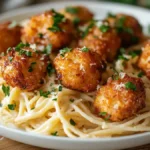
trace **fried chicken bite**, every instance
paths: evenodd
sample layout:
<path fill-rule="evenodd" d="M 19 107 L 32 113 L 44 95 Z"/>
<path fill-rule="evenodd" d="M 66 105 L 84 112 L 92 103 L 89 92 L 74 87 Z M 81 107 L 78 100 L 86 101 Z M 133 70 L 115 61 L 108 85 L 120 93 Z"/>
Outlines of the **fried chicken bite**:
<path fill-rule="evenodd" d="M 111 28 L 107 22 L 100 22 L 100 26 L 98 21 L 95 23 L 91 22 L 83 33 L 83 38 L 79 40 L 79 45 L 80 47 L 85 46 L 91 49 L 91 51 L 98 53 L 100 56 L 110 62 L 113 61 L 117 54 L 117 50 L 118 50 L 121 44 L 121 41 L 115 29 Z"/>
<path fill-rule="evenodd" d="M 142 53 L 138 62 L 138 67 L 143 70 L 148 78 L 150 79 L 150 40 L 146 43 L 145 44 L 145 45 L 143 49 Z"/>
<path fill-rule="evenodd" d="M 93 16 L 93 15 L 92 11 L 91 13 L 89 9 L 83 6 L 69 6 L 65 8 L 61 10 L 60 9 L 60 13 L 61 13 L 67 18 L 72 21 L 74 25 L 79 25 L 77 24 L 81 25 L 91 20 L 92 20 Z"/>
<path fill-rule="evenodd" d="M 17 25 L 18 26 L 13 26 L 13 22 L 8 22 L 0 24 L 0 53 L 5 52 L 6 52 L 7 48 L 15 46 L 20 42 L 21 36 L 21 27 Z"/>
<path fill-rule="evenodd" d="M 139 78 L 131 77 L 124 73 L 120 73 L 118 77 L 116 78 L 109 78 L 107 84 L 101 87 L 100 88 L 97 92 L 97 94 L 96 98 L 94 102 L 94 106 L 97 114 L 105 119 L 113 121 L 121 121 L 128 118 L 133 116 L 137 114 L 139 111 L 145 107 L 145 101 L 146 97 L 145 92 L 144 85 L 141 79 Z"/>
<path fill-rule="evenodd" d="M 111 27 L 115 28 L 117 31 L 122 41 L 122 46 L 124 47 L 128 47 L 132 45 L 136 44 L 143 38 L 142 27 L 138 21 L 137 19 L 132 16 L 131 16 L 124 14 L 117 14 L 115 15 L 108 15 L 108 18 L 106 18 L 106 22 L 107 21 L 110 23 Z"/>
<path fill-rule="evenodd" d="M 53 10 L 49 10 L 51 11 L 47 11 L 44 13 L 31 17 L 30 21 L 26 24 L 22 30 L 22 40 L 25 44 L 27 42 L 31 44 L 37 44 L 38 48 L 38 49 L 42 49 L 48 45 L 51 44 L 52 46 L 52 50 L 55 51 L 67 45 L 71 42 L 74 37 L 75 31 L 74 27 L 71 21 L 64 17 L 65 16 Z"/>
<path fill-rule="evenodd" d="M 101 78 L 101 72 L 104 67 L 102 60 L 100 60 L 99 56 L 95 53 L 91 52 L 88 48 L 85 47 L 81 48 L 74 48 L 73 50 L 68 48 L 65 48 L 59 52 L 61 53 L 56 57 L 54 61 L 54 65 L 56 70 L 58 79 L 60 80 L 65 87 L 76 90 L 84 92 L 90 92 L 96 90 L 96 88 Z"/>
<path fill-rule="evenodd" d="M 47 71 L 47 67 L 49 63 L 49 58 L 47 55 L 36 52 L 32 49 L 30 48 L 28 44 L 26 44 L 20 43 L 17 47 L 8 49 L 8 51 L 7 55 L 3 57 L 0 61 L 2 76 L 7 83 L 9 85 L 13 87 L 17 87 L 24 90 L 31 91 L 32 91 L 38 88 L 43 85 L 44 81 L 44 77 L 46 76 Z"/>

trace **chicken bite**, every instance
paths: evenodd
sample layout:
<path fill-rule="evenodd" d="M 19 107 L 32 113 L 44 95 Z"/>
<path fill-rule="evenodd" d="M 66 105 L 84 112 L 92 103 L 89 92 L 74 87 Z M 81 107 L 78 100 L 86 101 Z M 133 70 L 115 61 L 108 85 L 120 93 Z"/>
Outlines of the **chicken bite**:
<path fill-rule="evenodd" d="M 92 11 L 91 13 L 89 9 L 83 6 L 69 6 L 64 9 L 60 10 L 60 14 L 61 13 L 67 18 L 72 21 L 74 25 L 76 25 L 80 24 L 80 25 L 85 23 L 91 20 L 92 20 L 93 16 L 93 15 Z"/>
<path fill-rule="evenodd" d="M 8 22 L 0 24 L 0 53 L 5 52 L 6 52 L 7 48 L 15 46 L 20 42 L 21 36 L 21 27 L 17 25 L 16 26 L 14 25 L 13 27 L 13 22 Z"/>
<path fill-rule="evenodd" d="M 120 73 L 118 77 L 116 78 L 109 78 L 107 84 L 103 86 L 97 91 L 97 95 L 95 100 L 94 102 L 94 106 L 97 114 L 105 119 L 107 119 L 113 121 L 121 121 L 128 118 L 133 116 L 137 114 L 139 111 L 145 107 L 145 101 L 146 97 L 145 92 L 144 85 L 141 79 L 139 78 L 131 77 L 124 73 Z"/>
<path fill-rule="evenodd" d="M 12 86 L 13 87 L 17 87 L 24 90 L 31 91 L 32 91 L 38 88 L 43 85 L 44 81 L 44 77 L 46 76 L 47 71 L 47 67 L 49 63 L 49 58 L 47 55 L 36 52 L 32 49 L 30 48 L 28 44 L 26 44 L 20 43 L 19 45 L 14 48 L 9 48 L 6 56 L 5 56 L 0 60 L 0 64 L 1 68 L 2 76 L 8 85 Z"/>
<path fill-rule="evenodd" d="M 124 47 L 128 47 L 134 44 L 136 44 L 142 39 L 143 35 L 142 31 L 142 27 L 138 21 L 137 19 L 132 16 L 131 16 L 124 14 L 118 14 L 114 15 L 110 14 L 109 14 L 107 19 L 106 17 L 106 21 L 108 21 L 110 23 L 111 27 L 115 28 L 117 31 L 122 41 L 122 46 Z"/>
<path fill-rule="evenodd" d="M 150 40 L 146 43 L 145 44 L 145 45 L 143 49 L 142 53 L 139 59 L 138 64 L 139 68 L 143 70 L 148 78 L 150 79 Z"/>
<path fill-rule="evenodd" d="M 67 19 L 61 14 L 57 12 L 54 10 L 49 10 L 51 11 L 46 11 L 46 12 L 32 17 L 22 30 L 22 40 L 25 44 L 27 42 L 31 44 L 37 44 L 37 48 L 42 50 L 45 47 L 50 44 L 51 44 L 53 52 L 54 51 L 56 51 L 61 48 L 67 45 L 71 42 L 74 37 L 75 31 L 74 27 L 71 21 Z"/>
<path fill-rule="evenodd" d="M 79 45 L 80 47 L 85 46 L 91 49 L 91 51 L 98 53 L 99 55 L 108 61 L 113 61 L 117 54 L 117 52 L 121 44 L 121 41 L 115 29 L 111 28 L 109 24 L 106 22 L 100 22 L 100 26 L 98 21 L 95 23 L 91 22 L 86 29 L 83 34 L 83 38 L 79 40 Z"/>
<path fill-rule="evenodd" d="M 62 50 L 60 50 L 60 54 L 55 58 L 54 63 L 55 68 L 57 73 L 58 78 L 62 83 L 65 87 L 76 90 L 84 92 L 88 92 L 96 90 L 96 88 L 101 78 L 101 72 L 104 67 L 102 60 L 100 60 L 98 55 L 95 53 L 90 52 L 88 48 L 84 47 L 82 48 L 77 48 L 73 49 L 73 50 L 69 48 L 65 48 Z"/>

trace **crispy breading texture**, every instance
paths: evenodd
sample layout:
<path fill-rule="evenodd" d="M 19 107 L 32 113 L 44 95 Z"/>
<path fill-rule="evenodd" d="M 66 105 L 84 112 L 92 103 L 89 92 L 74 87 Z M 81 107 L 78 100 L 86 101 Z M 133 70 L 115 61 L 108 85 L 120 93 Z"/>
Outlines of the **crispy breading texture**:
<path fill-rule="evenodd" d="M 138 63 L 139 68 L 140 68 L 145 72 L 146 76 L 150 79 L 150 40 L 146 42 L 141 55 L 139 60 Z"/>
<path fill-rule="evenodd" d="M 117 14 L 116 13 L 115 17 L 109 17 L 105 19 L 110 23 L 110 25 L 113 27 L 117 28 L 117 30 L 122 41 L 122 46 L 127 47 L 131 46 L 132 45 L 137 43 L 142 40 L 143 37 L 142 28 L 140 24 L 137 19 L 132 16 L 131 16 L 124 14 L 119 14 L 121 13 Z"/>
<path fill-rule="evenodd" d="M 112 80 L 112 78 L 108 79 L 108 83 L 100 88 L 97 92 L 97 94 L 96 98 L 94 102 L 94 106 L 97 114 L 98 115 L 106 119 L 113 121 L 121 121 L 128 118 L 133 116 L 136 115 L 139 111 L 145 107 L 145 98 L 146 100 L 144 85 L 141 79 L 139 78 L 131 77 L 127 75 L 123 75 L 122 77 L 120 76 L 121 77 L 117 80 Z M 126 86 L 130 84 L 130 86 Z"/>
<path fill-rule="evenodd" d="M 73 22 L 75 25 L 78 24 L 80 25 L 85 23 L 91 20 L 92 20 L 93 16 L 93 13 L 87 8 L 83 6 L 69 6 L 65 8 L 60 10 L 59 12 L 61 13 L 67 18 L 72 21 L 73 21 Z"/>
<path fill-rule="evenodd" d="M 6 22 L 1 24 L 0 25 L 0 53 L 5 52 L 6 52 L 6 50 L 10 47 L 16 46 L 20 41 L 21 37 L 21 28 L 20 26 L 16 26 L 12 27 L 10 26 L 11 24 L 11 22 Z"/>
<path fill-rule="evenodd" d="M 30 21 L 26 24 L 22 30 L 22 41 L 26 43 L 27 42 L 31 44 L 37 44 L 38 48 L 44 47 L 50 44 L 52 45 L 52 49 L 53 51 L 57 51 L 58 49 L 67 45 L 71 42 L 74 36 L 75 32 L 74 26 L 73 25 L 71 21 L 63 17 L 63 15 L 61 15 L 55 11 L 51 10 L 44 13 L 34 16 L 31 17 Z"/>
<path fill-rule="evenodd" d="M 34 52 L 31 48 L 27 47 L 25 47 L 20 50 L 23 52 L 31 52 L 31 56 L 28 55 L 24 53 L 20 54 L 22 53 L 16 51 L 15 48 L 10 49 L 6 56 L 3 57 L 0 61 L 0 63 L 2 75 L 4 79 L 7 83 L 8 84 L 13 87 L 17 87 L 24 90 L 31 91 L 32 91 L 40 87 L 44 82 L 44 78 L 46 75 L 47 70 L 47 66 L 49 62 L 49 57 L 45 55 L 38 53 Z"/>
<path fill-rule="evenodd" d="M 110 28 L 107 32 L 103 32 L 96 26 L 94 26 L 88 33 L 84 38 L 79 40 L 79 45 L 80 47 L 85 46 L 91 49 L 91 51 L 98 53 L 100 56 L 109 61 L 113 61 L 117 54 L 117 50 L 118 50 L 121 44 L 121 41 L 115 30 Z"/>
<path fill-rule="evenodd" d="M 58 79 L 61 80 L 62 84 L 66 87 L 72 89 L 84 92 L 88 92 L 96 90 L 96 88 L 101 78 L 101 71 L 103 68 L 104 67 L 102 62 L 97 54 L 89 51 L 87 52 L 83 52 L 80 48 L 76 48 L 69 52 L 68 52 L 63 56 L 59 54 L 55 59 L 54 61 L 54 65 L 57 73 Z"/>

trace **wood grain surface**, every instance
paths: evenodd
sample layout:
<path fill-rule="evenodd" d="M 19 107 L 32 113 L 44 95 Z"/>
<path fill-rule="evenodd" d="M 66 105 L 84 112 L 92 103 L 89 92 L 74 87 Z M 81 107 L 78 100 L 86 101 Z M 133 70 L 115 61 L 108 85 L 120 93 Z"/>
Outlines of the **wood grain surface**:
<path fill-rule="evenodd" d="M 45 149 L 36 147 L 20 143 L 6 138 L 2 138 L 4 139 L 0 140 L 0 150 L 47 150 Z M 150 144 L 148 145 L 143 146 L 127 149 L 124 150 L 150 150 Z"/>

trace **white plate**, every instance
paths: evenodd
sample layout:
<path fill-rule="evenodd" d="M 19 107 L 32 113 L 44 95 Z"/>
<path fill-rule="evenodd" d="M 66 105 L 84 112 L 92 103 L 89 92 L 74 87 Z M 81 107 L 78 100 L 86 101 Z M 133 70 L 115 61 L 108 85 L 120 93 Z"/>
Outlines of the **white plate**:
<path fill-rule="evenodd" d="M 150 143 L 150 132 L 123 137 L 107 138 L 84 139 L 79 138 L 71 139 L 65 137 L 61 137 L 45 136 L 34 134 L 29 133 L 15 129 L 11 129 L 0 125 L 0 135 L 17 141 L 36 146 L 47 148 L 57 149 L 70 150 L 88 150 L 86 149 L 93 150 L 113 150 L 127 148 L 138 146 L 145 144 Z M 62 2 L 48 3 L 25 8 L 16 10 L 14 11 L 5 13 L 0 16 L 0 20 L 1 22 L 7 20 L 15 20 L 19 21 L 28 17 L 34 14 L 53 8 L 58 9 L 66 6 L 67 5 L 77 5 L 77 4 L 89 7 L 96 15 L 96 18 L 102 18 L 106 15 L 108 11 L 116 13 L 117 12 L 122 12 L 130 14 L 138 18 L 143 26 L 147 26 L 150 22 L 150 11 L 145 9 L 124 5 L 110 3 L 98 2 L 75 2 L 69 1 L 71 2 Z"/>

